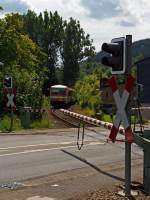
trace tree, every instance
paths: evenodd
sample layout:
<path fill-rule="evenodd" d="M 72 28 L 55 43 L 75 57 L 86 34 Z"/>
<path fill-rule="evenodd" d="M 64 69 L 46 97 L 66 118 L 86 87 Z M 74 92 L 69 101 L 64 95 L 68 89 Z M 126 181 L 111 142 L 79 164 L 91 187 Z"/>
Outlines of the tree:
<path fill-rule="evenodd" d="M 96 70 L 95 73 L 92 74 L 84 77 L 84 78 L 76 82 L 75 89 L 75 91 L 77 102 L 81 107 L 82 108 L 91 110 L 91 112 L 93 115 L 99 112 L 101 99 L 100 98 L 100 92 L 99 88 L 100 84 L 100 79 L 102 75 L 101 72 Z"/>
<path fill-rule="evenodd" d="M 1 61 L 5 63 L 5 67 L 7 65 L 12 65 L 10 64 L 16 60 L 17 52 L 16 54 L 17 42 L 17 33 L 14 27 L 8 27 L 6 21 L 2 20 L 0 20 L 0 27 L 1 25 L 0 34 L 0 44 L 1 42 L 0 49 L 0 55 Z"/>
<path fill-rule="evenodd" d="M 38 43 L 38 20 L 37 15 L 34 11 L 28 10 L 27 14 L 24 14 L 23 17 L 23 24 L 24 22 L 23 27 L 24 25 L 23 29 L 25 32 L 25 33 L 29 35 L 34 42 Z"/>
<path fill-rule="evenodd" d="M 45 82 L 44 92 L 45 91 L 47 91 L 47 87 L 51 87 L 49 86 L 57 83 L 56 71 L 55 73 L 55 71 L 59 60 L 60 50 L 61 45 L 62 47 L 63 33 L 63 26 L 64 28 L 62 17 L 61 18 L 57 12 L 57 11 L 53 13 L 46 10 L 43 14 L 43 16 L 41 12 L 38 17 L 34 12 L 30 11 L 25 15 L 24 16 L 24 28 L 25 32 L 29 34 L 32 39 L 38 44 L 47 55 L 46 62 L 47 68 L 48 70 L 46 75 L 48 79 Z"/>
<path fill-rule="evenodd" d="M 17 17 L 12 19 L 11 20 L 11 16 L 7 16 L 7 17 L 0 21 L 1 28 L 0 33 L 0 39 L 1 43 L 0 48 L 0 57 L 4 63 L 5 67 L 3 71 L 3 76 L 7 74 L 13 77 L 13 86 L 17 88 L 17 106 L 23 106 L 40 107 L 42 103 L 42 87 L 45 76 L 46 70 L 44 66 L 45 55 L 37 45 L 37 44 L 32 41 L 26 34 L 21 33 L 18 25 L 16 27 Z"/>
<path fill-rule="evenodd" d="M 70 21 L 65 23 L 64 37 L 63 42 L 62 51 L 61 51 L 64 68 L 63 79 L 64 79 L 64 83 L 70 86 L 73 86 L 78 79 L 79 77 L 79 63 L 84 59 L 94 54 L 94 48 L 92 45 L 92 40 L 90 40 L 90 37 L 88 33 L 86 36 L 84 31 L 80 26 L 80 22 L 75 20 L 72 18 L 70 18 Z"/>
<path fill-rule="evenodd" d="M 48 87 L 51 85 L 58 83 L 56 72 L 56 68 L 58 64 L 62 61 L 64 66 L 63 75 L 63 82 L 68 85 L 72 86 L 79 77 L 79 63 L 84 59 L 94 53 L 94 48 L 92 45 L 92 41 L 87 33 L 87 36 L 81 27 L 79 22 L 71 18 L 68 23 L 61 18 L 56 10 L 54 13 L 46 11 L 42 14 L 41 12 L 38 17 L 34 12 L 29 10 L 27 14 L 23 16 L 24 18 L 24 28 L 25 32 L 29 34 L 32 40 L 37 43 L 47 55 L 46 62 L 48 71 L 47 76 L 49 80 L 45 82 L 45 86 Z"/>
<path fill-rule="evenodd" d="M 47 11 L 45 11 L 44 14 L 44 31 L 43 35 L 44 39 L 43 38 L 44 44 L 44 46 L 43 46 L 48 56 L 47 64 L 49 71 L 49 75 L 50 85 L 56 84 L 57 82 L 57 80 L 55 72 L 57 65 L 59 54 L 59 53 L 63 38 L 63 27 L 64 27 L 62 18 L 58 15 L 57 10 L 53 15 L 51 11 L 49 14 L 49 16 Z"/>

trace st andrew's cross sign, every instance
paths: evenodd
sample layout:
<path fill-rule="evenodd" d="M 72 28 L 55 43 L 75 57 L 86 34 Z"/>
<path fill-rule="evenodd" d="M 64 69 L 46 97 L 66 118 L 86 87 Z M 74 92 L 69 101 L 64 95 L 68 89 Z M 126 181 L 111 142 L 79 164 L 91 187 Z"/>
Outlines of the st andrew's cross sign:
<path fill-rule="evenodd" d="M 4 88 L 4 97 L 5 101 L 4 104 L 5 102 L 4 110 L 7 111 L 11 111 L 11 110 L 15 111 L 16 109 L 16 104 L 15 106 L 16 102 L 16 89 L 10 88 Z"/>
<path fill-rule="evenodd" d="M 134 139 L 132 129 L 131 130 L 131 125 L 129 121 L 127 116 L 126 109 L 125 109 L 130 95 L 133 88 L 134 83 L 135 79 L 132 75 L 128 75 L 127 82 L 125 86 L 125 90 L 123 92 L 122 96 L 120 95 L 119 90 L 117 85 L 116 80 L 114 76 L 109 80 L 109 83 L 111 87 L 113 94 L 114 99 L 116 103 L 117 109 L 116 117 L 115 117 L 114 121 L 109 138 L 114 142 L 116 138 L 117 134 L 119 130 L 119 127 L 122 121 L 123 126 L 125 130 L 125 137 L 128 143 L 132 143 Z"/>

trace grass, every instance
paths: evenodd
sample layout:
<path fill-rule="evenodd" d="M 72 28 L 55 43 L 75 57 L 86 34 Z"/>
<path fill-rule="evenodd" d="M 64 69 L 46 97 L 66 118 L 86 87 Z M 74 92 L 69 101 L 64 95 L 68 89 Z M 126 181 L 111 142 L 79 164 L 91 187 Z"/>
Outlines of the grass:
<path fill-rule="evenodd" d="M 74 105 L 70 108 L 72 108 L 72 112 L 75 112 L 83 115 L 90 116 L 90 117 L 95 116 L 95 112 L 89 108 L 82 108 L 78 105 L 76 105 L 78 104 Z"/>
<path fill-rule="evenodd" d="M 113 123 L 113 120 L 115 116 L 114 114 L 112 118 L 109 114 L 103 114 L 102 118 L 101 119 L 101 120 L 106 122 Z M 139 121 L 137 118 L 135 120 L 134 116 L 131 116 L 131 124 L 134 124 L 135 121 L 136 124 L 140 122 Z M 142 119 L 143 123 L 147 123 L 148 121 L 149 120 Z"/>
<path fill-rule="evenodd" d="M 11 125 L 11 121 L 10 116 L 6 115 L 4 115 L 0 120 L 0 130 L 3 131 L 9 131 Z M 13 126 L 12 130 L 21 130 L 22 128 L 20 119 L 15 115 L 13 117 Z"/>
<path fill-rule="evenodd" d="M 47 116 L 42 116 L 42 119 L 33 121 L 31 124 L 31 128 L 36 129 L 37 129 L 40 128 L 38 129 L 45 128 L 53 128 L 54 126 L 53 122 L 49 120 Z"/>
<path fill-rule="evenodd" d="M 108 114 L 103 114 L 101 120 L 107 122 L 112 123 L 113 122 L 113 118 L 110 118 L 112 117 Z"/>
<path fill-rule="evenodd" d="M 41 119 L 32 121 L 30 127 L 32 129 L 36 129 L 40 128 L 38 129 L 45 128 L 52 128 L 54 127 L 54 123 L 50 120 L 46 114 L 43 114 L 42 118 Z M 11 119 L 9 115 L 4 115 L 0 120 L 0 130 L 3 132 L 9 132 L 10 130 L 11 123 Z M 18 116 L 14 115 L 13 118 L 13 126 L 11 131 L 21 130 L 24 129 L 21 124 L 21 121 Z"/>

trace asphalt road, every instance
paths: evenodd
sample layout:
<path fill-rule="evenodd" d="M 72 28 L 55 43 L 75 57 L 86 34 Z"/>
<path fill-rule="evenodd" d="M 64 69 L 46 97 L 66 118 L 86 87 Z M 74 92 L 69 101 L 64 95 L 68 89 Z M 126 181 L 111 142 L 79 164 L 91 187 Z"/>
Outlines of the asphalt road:
<path fill-rule="evenodd" d="M 106 143 L 106 139 L 105 135 L 107 135 L 108 131 L 101 129 L 97 129 L 97 133 L 90 130 L 86 131 L 85 140 L 82 150 L 78 151 L 76 144 L 76 140 L 77 130 L 75 129 L 67 130 L 63 132 L 59 130 L 54 134 L 45 135 L 41 135 L 7 136 L 0 136 L 0 183 L 25 180 L 31 178 L 39 177 L 60 172 L 75 169 L 87 167 L 88 163 L 84 162 L 84 158 L 88 162 L 94 165 L 104 165 L 120 161 L 124 162 L 124 143 L 119 142 L 116 144 Z M 133 145 L 132 156 L 132 160 L 142 159 L 142 151 L 135 145 Z"/>
<path fill-rule="evenodd" d="M 119 181 L 124 181 L 124 143 L 122 142 L 110 143 L 105 142 L 110 131 L 100 128 L 96 128 L 94 132 L 90 130 L 85 130 L 84 144 L 83 148 L 79 151 L 76 144 L 77 136 L 77 129 L 50 130 L 50 134 L 40 135 L 12 135 L 0 136 L 0 185 L 16 182 L 26 183 L 30 185 L 39 185 L 39 187 L 24 188 L 23 190 L 11 191 L 6 192 L 0 191 L 0 200 L 10 199 L 10 195 L 12 200 L 16 199 L 23 200 L 30 199 L 30 197 L 39 196 L 53 197 L 52 199 L 67 199 L 73 197 L 78 194 L 85 194 L 87 191 L 96 189 L 103 185 L 104 186 L 114 184 Z M 139 147 L 134 144 L 132 146 L 132 177 L 135 181 L 142 177 L 142 160 L 143 152 Z M 118 139 L 122 139 L 125 137 L 118 134 Z"/>

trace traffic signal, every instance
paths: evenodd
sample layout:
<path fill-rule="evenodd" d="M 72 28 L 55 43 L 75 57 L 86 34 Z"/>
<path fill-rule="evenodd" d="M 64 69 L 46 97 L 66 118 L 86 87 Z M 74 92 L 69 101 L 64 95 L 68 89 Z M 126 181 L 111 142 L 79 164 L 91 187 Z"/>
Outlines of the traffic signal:
<path fill-rule="evenodd" d="M 104 56 L 101 61 L 101 63 L 109 67 L 111 67 L 111 73 L 114 74 L 121 74 L 125 73 L 126 65 L 126 38 L 122 37 L 120 38 L 116 38 L 111 40 L 111 43 L 103 43 L 102 46 L 102 50 L 109 54 L 108 56 Z"/>
<path fill-rule="evenodd" d="M 4 88 L 12 88 L 12 77 L 5 77 L 4 80 Z"/>

